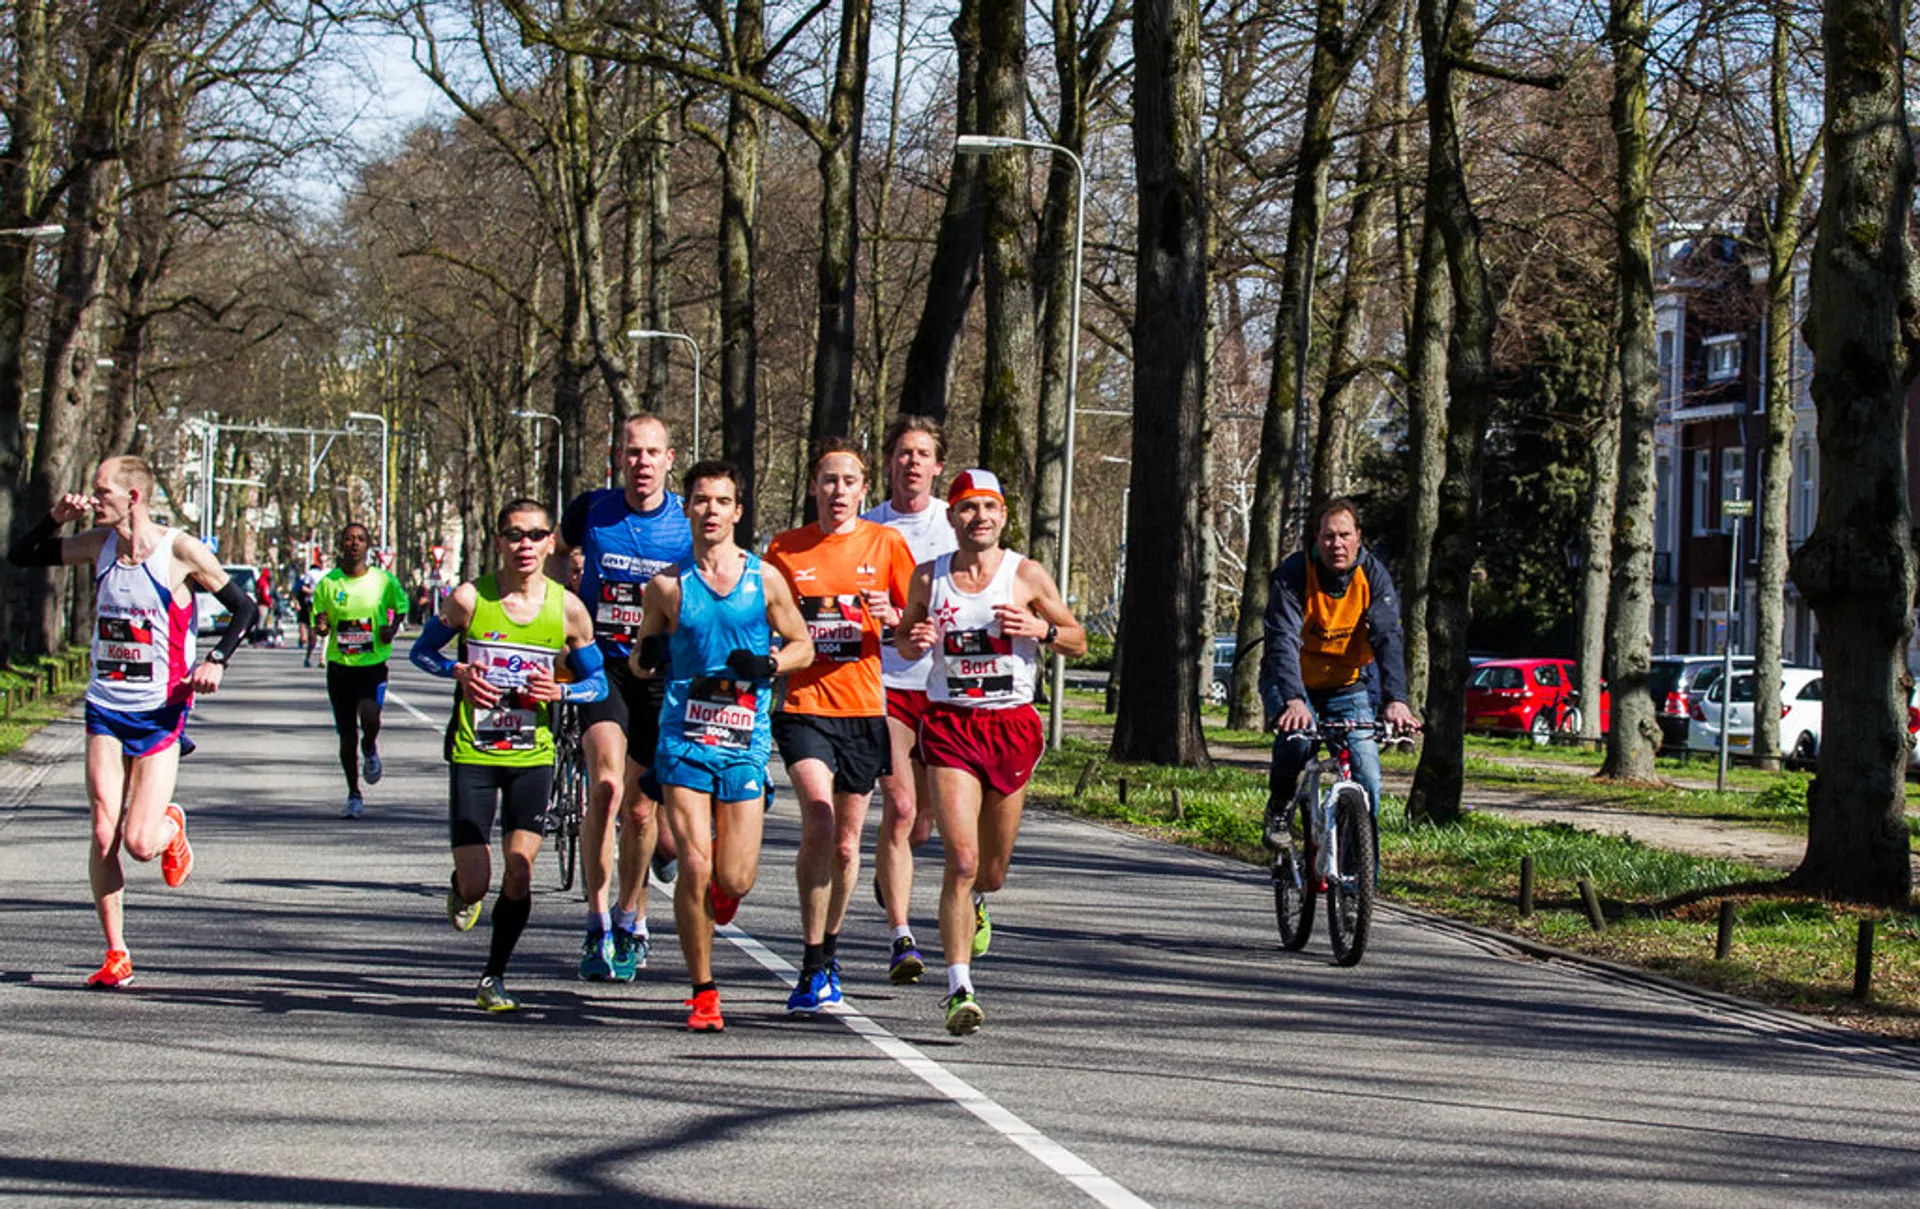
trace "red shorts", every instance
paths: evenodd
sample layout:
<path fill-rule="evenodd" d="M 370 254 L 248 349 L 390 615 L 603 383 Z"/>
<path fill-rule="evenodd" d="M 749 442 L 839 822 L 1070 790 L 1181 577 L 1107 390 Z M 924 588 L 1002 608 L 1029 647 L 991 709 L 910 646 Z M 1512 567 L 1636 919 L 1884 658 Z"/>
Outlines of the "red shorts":
<path fill-rule="evenodd" d="M 915 755 L 927 768 L 952 768 L 973 774 L 986 788 L 1005 797 L 1025 788 L 1045 749 L 1044 731 L 1037 713 L 1029 706 L 1001 709 L 978 709 L 931 703 L 922 719 Z"/>
<path fill-rule="evenodd" d="M 921 720 L 930 705 L 927 691 L 886 687 L 885 692 L 887 717 L 903 724 L 914 734 L 918 735 Z"/>

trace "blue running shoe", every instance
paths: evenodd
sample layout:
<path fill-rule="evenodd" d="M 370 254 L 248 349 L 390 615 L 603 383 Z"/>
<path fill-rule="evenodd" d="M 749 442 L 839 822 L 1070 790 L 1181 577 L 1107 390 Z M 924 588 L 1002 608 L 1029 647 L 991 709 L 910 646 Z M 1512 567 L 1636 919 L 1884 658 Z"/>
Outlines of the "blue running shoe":
<path fill-rule="evenodd" d="M 632 982 L 639 970 L 646 968 L 650 945 L 649 938 L 632 931 L 616 926 L 611 933 L 612 943 L 611 979 L 621 982 Z"/>
<path fill-rule="evenodd" d="M 829 970 L 823 969 L 803 973 L 787 1003 L 787 1010 L 790 1015 L 810 1015 L 827 1007 L 842 1002 L 843 997 L 837 981 Z"/>
<path fill-rule="evenodd" d="M 363 779 L 369 784 L 377 784 L 383 777 L 383 764 L 376 749 L 370 748 L 362 751 L 362 771 Z"/>
<path fill-rule="evenodd" d="M 364 812 L 364 801 L 358 794 L 348 796 L 344 809 L 340 813 L 339 817 L 345 819 L 360 819 Z"/>
<path fill-rule="evenodd" d="M 583 941 L 578 971 L 579 979 L 587 981 L 611 981 L 614 977 L 614 943 L 610 935 L 596 930 L 588 933 Z"/>
<path fill-rule="evenodd" d="M 893 942 L 889 968 L 889 981 L 896 986 L 917 983 L 925 969 L 925 962 L 912 936 L 903 936 Z"/>

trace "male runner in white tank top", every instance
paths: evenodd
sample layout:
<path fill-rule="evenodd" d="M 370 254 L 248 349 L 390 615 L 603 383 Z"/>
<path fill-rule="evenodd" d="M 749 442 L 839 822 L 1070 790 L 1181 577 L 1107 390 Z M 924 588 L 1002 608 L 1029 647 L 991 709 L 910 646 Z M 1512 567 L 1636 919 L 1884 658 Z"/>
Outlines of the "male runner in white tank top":
<path fill-rule="evenodd" d="M 93 674 L 86 700 L 86 778 L 94 831 L 88 862 L 93 896 L 106 941 L 106 959 L 87 984 L 105 989 L 127 984 L 134 975 L 123 929 L 124 876 L 119 857 L 121 849 L 142 863 L 160 856 L 164 881 L 175 888 L 189 877 L 193 859 L 180 806 L 172 803 L 180 756 L 193 749 L 184 727 L 195 694 L 217 692 L 227 660 L 252 627 L 258 609 L 250 596 L 234 584 L 207 546 L 185 532 L 158 526 L 149 511 L 156 481 L 146 461 L 131 456 L 106 459 L 95 472 L 91 495 L 67 494 L 54 503 L 51 514 L 11 546 L 7 558 L 18 567 L 92 563 L 97 596 L 92 641 Z M 218 646 L 195 665 L 195 611 L 189 579 L 214 595 L 231 613 L 230 625 Z M 92 511 L 97 526 L 72 537 L 60 538 L 58 528 Z"/>
<path fill-rule="evenodd" d="M 1006 521 L 1006 503 L 996 476 L 976 468 L 958 476 L 948 490 L 949 511 L 959 549 L 916 568 L 895 642 L 901 655 L 912 660 L 932 651 L 928 709 L 921 722 L 917 754 L 926 767 L 946 857 L 939 916 L 949 983 L 944 1019 L 951 1035 L 971 1033 L 985 1021 L 971 982 L 970 961 L 987 950 L 978 940 L 984 895 L 1004 884 L 1029 781 L 1045 747 L 1042 726 L 1031 704 L 1042 647 L 1073 658 L 1086 651 L 1086 635 L 1042 565 L 998 546 Z"/>

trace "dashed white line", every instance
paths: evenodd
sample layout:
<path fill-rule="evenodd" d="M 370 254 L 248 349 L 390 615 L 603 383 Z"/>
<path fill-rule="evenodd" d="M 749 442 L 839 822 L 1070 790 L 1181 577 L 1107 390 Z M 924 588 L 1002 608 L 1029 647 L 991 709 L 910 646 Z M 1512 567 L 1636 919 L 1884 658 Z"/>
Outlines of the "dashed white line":
<path fill-rule="evenodd" d="M 399 705 L 415 719 L 430 726 L 436 727 L 440 725 L 432 718 L 418 709 L 400 695 L 389 691 L 386 696 L 386 700 Z"/>
<path fill-rule="evenodd" d="M 843 1004 L 828 1010 L 854 1033 L 1022 1149 L 1098 1203 L 1111 1209 L 1153 1209 L 1148 1203 L 1028 1123 L 865 1015 Z M 798 977 L 796 968 L 745 932 L 730 924 L 716 931 L 765 968 L 789 983 Z"/>

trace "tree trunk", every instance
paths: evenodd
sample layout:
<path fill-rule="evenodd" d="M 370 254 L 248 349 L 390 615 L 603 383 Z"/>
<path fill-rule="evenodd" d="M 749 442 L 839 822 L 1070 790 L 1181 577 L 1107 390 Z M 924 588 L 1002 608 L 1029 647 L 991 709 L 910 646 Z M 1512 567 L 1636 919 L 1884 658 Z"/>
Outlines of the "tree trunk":
<path fill-rule="evenodd" d="M 1601 705 L 1605 682 L 1606 622 L 1612 564 L 1611 527 L 1617 499 L 1621 416 L 1618 395 L 1618 362 L 1609 362 L 1595 421 L 1588 433 L 1587 466 L 1589 483 L 1586 514 L 1580 541 L 1582 556 L 1578 608 L 1577 686 L 1582 705 L 1579 738 L 1585 743 L 1597 744 L 1601 737 Z"/>
<path fill-rule="evenodd" d="M 908 0 L 897 0 L 895 19 L 895 48 L 887 120 L 887 140 L 877 175 L 874 211 L 874 237 L 868 244 L 870 306 L 868 316 L 874 357 L 868 449 L 871 465 L 881 467 L 885 456 L 882 444 L 887 425 L 893 361 L 898 323 L 891 287 L 889 251 L 894 232 L 891 222 L 895 183 L 899 170 L 898 148 L 904 110 L 909 23 Z"/>
<path fill-rule="evenodd" d="M 1439 521 L 1440 482 L 1445 469 L 1448 432 L 1447 348 L 1452 324 L 1452 293 L 1444 272 L 1445 254 L 1439 229 L 1428 220 L 1423 225 L 1419 257 L 1412 279 L 1413 305 L 1409 328 L 1408 441 L 1410 501 L 1405 563 L 1401 588 L 1407 651 L 1410 707 L 1422 718 L 1432 719 L 1428 696 L 1433 657 L 1429 623 L 1432 594 L 1431 555 Z"/>
<path fill-rule="evenodd" d="M 1818 517 L 1813 532 L 1791 559 L 1792 578 L 1816 612 L 1821 640 L 1825 715 L 1818 775 L 1808 788 L 1808 851 L 1791 880 L 1808 891 L 1853 900 L 1905 907 L 1911 895 L 1911 860 L 1904 811 L 1904 776 L 1907 760 L 1905 652 L 1911 629 L 1916 574 L 1906 490 L 1906 389 L 1914 371 L 1917 308 L 1908 226 L 1913 200 L 1914 165 L 1903 95 L 1904 9 L 1880 0 L 1828 0 L 1823 27 L 1826 56 L 1825 187 L 1811 267 L 1810 338 L 1820 457 Z"/>
<path fill-rule="evenodd" d="M 739 468 L 742 517 L 735 534 L 743 547 L 751 549 L 756 528 L 756 427 L 757 413 L 756 242 L 759 167 L 763 138 L 759 105 L 737 90 L 729 94 L 726 140 L 721 165 L 723 180 L 718 248 L 720 291 L 721 360 L 721 455 Z M 734 8 L 734 70 L 756 68 L 765 57 L 763 1 L 738 0 Z"/>
<path fill-rule="evenodd" d="M 1444 245 L 1455 321 L 1448 349 L 1446 466 L 1439 485 L 1437 524 L 1430 569 L 1432 591 L 1427 626 L 1432 642 L 1424 743 L 1407 805 L 1409 818 L 1445 823 L 1459 818 L 1464 777 L 1464 694 L 1468 665 L 1466 646 L 1486 432 L 1495 398 L 1492 376 L 1492 347 L 1496 318 L 1481 248 L 1481 232 L 1468 189 L 1456 113 L 1456 69 L 1472 47 L 1474 10 L 1470 0 L 1449 7 L 1443 21 L 1436 0 L 1420 0 L 1421 37 L 1428 89 L 1429 168 L 1425 219 Z"/>
<path fill-rule="evenodd" d="M 957 154 L 952 158 L 947 195 L 939 226 L 919 322 L 907 354 L 900 394 L 900 413 L 926 415 L 943 422 L 946 418 L 953 354 L 979 281 L 979 264 L 984 236 L 984 158 Z M 956 48 L 956 133 L 980 133 L 981 0 L 961 0 L 951 28 Z"/>
<path fill-rule="evenodd" d="M 1135 95 L 1134 143 L 1139 218 L 1133 373 L 1136 458 L 1131 467 L 1129 567 L 1124 594 L 1126 668 L 1112 740 L 1113 758 L 1202 767 L 1211 764 L 1201 729 L 1199 623 L 1203 515 L 1200 511 L 1207 373 L 1206 159 L 1203 132 L 1204 95 L 1198 0 L 1142 0 L 1134 9 Z"/>
<path fill-rule="evenodd" d="M 1026 433 L 1032 420 L 1036 346 L 1031 297 L 1033 261 L 1026 237 L 1029 208 L 1028 171 L 1030 158 L 1025 151 L 1002 151 L 985 156 L 986 212 L 984 242 L 986 292 L 985 369 L 979 425 L 983 465 L 1001 478 L 1009 516 L 1003 541 L 1011 548 L 1025 547 L 1024 522 L 1030 464 Z M 981 118 L 986 134 L 1024 138 L 1026 98 L 1024 4 L 1021 0 L 982 0 Z"/>
<path fill-rule="evenodd" d="M 1618 262 L 1618 357 L 1621 394 L 1620 461 L 1613 529 L 1607 643 L 1612 718 L 1601 775 L 1630 780 L 1652 780 L 1661 736 L 1649 684 L 1651 656 L 1651 597 L 1657 488 L 1655 477 L 1655 427 L 1658 409 L 1652 250 L 1652 168 L 1648 115 L 1647 41 L 1650 27 L 1644 0 L 1611 0 L 1606 38 L 1614 63 L 1614 92 L 1610 107 L 1616 145 L 1616 247 Z"/>
<path fill-rule="evenodd" d="M 871 22 L 871 0 L 843 0 L 837 63 L 828 108 L 828 119 L 818 161 L 821 184 L 820 223 L 821 244 L 817 262 L 817 314 L 810 435 L 815 445 L 829 436 L 847 436 L 851 433 L 858 227 L 857 172 L 864 119 Z"/>

